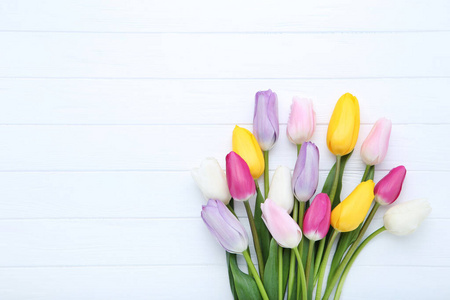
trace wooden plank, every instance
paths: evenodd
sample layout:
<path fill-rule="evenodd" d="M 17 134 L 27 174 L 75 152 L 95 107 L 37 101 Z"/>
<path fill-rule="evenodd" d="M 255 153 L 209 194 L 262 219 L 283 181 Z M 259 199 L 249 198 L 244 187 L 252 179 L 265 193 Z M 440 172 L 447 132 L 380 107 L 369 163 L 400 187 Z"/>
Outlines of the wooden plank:
<path fill-rule="evenodd" d="M 58 1 L 47 1 L 40 3 L 30 0 L 3 0 L 0 9 L 0 30 L 57 31 L 162 32 L 280 32 L 343 31 L 400 31 L 423 30 L 450 30 L 449 16 L 450 8 L 448 2 L 444 0 L 422 1 L 390 0 L 364 1 L 344 0 L 337 2 L 332 0 L 295 2 L 291 1 L 276 2 L 251 0 L 245 2 L 233 0 L 220 4 L 204 0 L 184 1 L 180 0 L 160 1 L 148 1 L 130 0 L 125 3 L 120 1 L 84 0 L 74 2 Z"/>
<path fill-rule="evenodd" d="M 211 235 L 201 219 L 197 218 L 139 219 L 87 219 L 53 220 L 49 219 L 35 220 L 0 220 L 0 237 L 4 245 L 0 252 L 0 267 L 86 266 L 142 266 L 165 265 L 225 265 L 223 249 Z M 404 237 L 398 237 L 385 233 L 374 242 L 377 246 L 368 251 L 368 255 L 361 255 L 358 264 L 384 266 L 450 266 L 450 255 L 445 247 L 438 248 L 429 246 L 439 239 L 440 243 L 445 244 L 450 242 L 450 237 L 446 234 L 450 219 L 430 219 L 425 221 L 415 233 Z M 249 233 L 248 220 L 242 217 L 241 221 Z M 382 226 L 381 220 L 375 220 L 373 228 Z"/>
<path fill-rule="evenodd" d="M 3 269 L 0 273 L 0 295 L 6 299 L 34 299 L 38 300 L 83 299 L 111 299 L 124 300 L 133 299 L 137 300 L 158 299 L 185 299 L 186 297 L 198 299 L 228 300 L 232 298 L 229 288 L 225 264 L 221 266 L 189 266 L 155 267 L 61 268 L 13 268 Z M 448 299 L 450 293 L 446 287 L 446 281 L 450 274 L 450 267 L 400 267 L 394 266 L 378 267 L 374 266 L 364 267 L 355 264 L 348 277 L 341 299 L 346 300 L 366 299 L 371 300 L 385 299 L 390 300 L 398 300 L 398 294 L 391 291 L 398 291 L 406 299 L 416 299 L 426 290 L 427 295 L 432 299 Z"/>
<path fill-rule="evenodd" d="M 192 179 L 189 171 L 182 172 L 26 172 L 0 172 L 0 219 L 73 218 L 179 218 L 186 217 L 190 218 L 199 216 L 201 207 L 206 202 Z M 432 218 L 447 218 L 450 210 L 450 202 L 441 196 L 441 190 L 449 177 L 449 172 L 440 172 L 408 171 L 403 190 L 398 202 L 406 201 L 418 198 L 428 198 L 433 207 Z M 363 171 L 345 171 L 342 198 L 346 197 L 360 181 Z M 239 217 L 247 216 L 242 205 L 236 203 L 236 211 Z M 319 192 L 327 175 L 328 171 L 320 171 Z M 385 175 L 386 171 L 378 171 L 375 177 L 376 182 Z M 376 216 L 383 216 L 383 208 Z M 424 186 L 428 188 L 425 192 Z"/>
<path fill-rule="evenodd" d="M 0 138 L 2 145 L 0 149 L 0 171 L 57 171 L 72 170 L 76 171 L 153 170 L 189 170 L 198 165 L 203 158 L 210 156 L 215 157 L 224 165 L 224 157 L 231 149 L 232 125 L 214 125 L 206 126 L 196 125 L 166 126 L 162 125 L 150 126 L 66 126 L 45 125 L 41 126 L 12 126 L 0 126 Z M 389 151 L 384 162 L 378 166 L 378 170 L 388 170 L 400 164 L 405 164 L 408 170 L 450 170 L 450 163 L 445 147 L 437 147 L 450 130 L 449 125 L 393 125 Z M 281 139 L 271 152 L 270 163 L 273 168 L 279 165 L 294 166 L 296 157 L 294 145 L 288 142 L 285 132 L 285 126 L 280 126 Z M 318 125 L 312 140 L 317 144 L 321 152 L 320 170 L 329 170 L 336 159 L 327 149 L 325 140 L 327 127 L 323 125 Z M 359 139 L 354 152 L 354 156 L 348 163 L 348 170 L 361 170 L 364 166 L 359 156 L 360 145 L 371 129 L 372 125 L 362 125 Z"/>
<path fill-rule="evenodd" d="M 0 124 L 209 124 L 252 123 L 254 96 L 256 91 L 270 88 L 278 93 L 279 101 L 279 114 L 281 123 L 286 123 L 290 110 L 291 100 L 294 95 L 313 97 L 318 124 L 327 124 L 337 99 L 348 90 L 358 97 L 361 107 L 361 119 L 363 123 L 374 123 L 379 117 L 384 116 L 391 119 L 394 124 L 417 123 L 437 124 L 450 122 L 447 113 L 450 109 L 450 102 L 447 98 L 446 90 L 450 83 L 450 78 L 420 79 L 368 79 L 274 80 L 163 80 L 128 79 L 122 80 L 98 79 L 0 79 L 0 93 L 4 109 L 0 109 Z"/>
<path fill-rule="evenodd" d="M 309 78 L 351 78 L 450 77 L 450 43 L 445 42 L 450 39 L 450 32 L 355 34 L 334 34 L 330 33 L 310 34 L 146 34 L 127 33 L 121 34 L 97 33 L 88 34 L 82 33 L 59 33 L 1 32 L 0 37 L 4 46 L 0 58 L 0 77 L 4 77 L 99 78 Z"/>

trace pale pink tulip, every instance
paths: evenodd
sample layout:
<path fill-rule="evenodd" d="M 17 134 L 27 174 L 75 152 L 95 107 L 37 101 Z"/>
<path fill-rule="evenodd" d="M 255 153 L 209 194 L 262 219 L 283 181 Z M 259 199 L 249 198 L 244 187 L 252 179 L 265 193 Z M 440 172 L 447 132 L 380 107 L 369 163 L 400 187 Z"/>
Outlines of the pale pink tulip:
<path fill-rule="evenodd" d="M 310 140 L 314 132 L 316 123 L 316 116 L 311 99 L 304 98 L 294 97 L 292 102 L 291 109 L 287 125 L 287 135 L 290 141 L 295 144 L 302 144 L 305 142 Z"/>
<path fill-rule="evenodd" d="M 382 162 L 386 155 L 388 149 L 391 130 L 392 125 L 390 120 L 384 118 L 380 118 L 374 125 L 369 134 L 363 143 L 361 149 L 361 156 L 364 162 L 368 165 L 376 165 Z"/>

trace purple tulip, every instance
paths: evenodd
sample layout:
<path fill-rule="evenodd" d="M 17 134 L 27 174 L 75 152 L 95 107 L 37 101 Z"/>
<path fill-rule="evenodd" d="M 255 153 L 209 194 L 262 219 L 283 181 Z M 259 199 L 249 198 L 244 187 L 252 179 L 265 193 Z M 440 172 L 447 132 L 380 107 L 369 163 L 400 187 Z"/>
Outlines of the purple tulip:
<path fill-rule="evenodd" d="M 254 195 L 256 191 L 255 183 L 251 174 L 248 166 L 244 159 L 234 152 L 232 150 L 226 157 L 226 172 L 227 182 L 231 196 L 238 201 L 246 201 Z"/>
<path fill-rule="evenodd" d="M 305 202 L 309 200 L 314 194 L 316 190 L 318 185 L 319 173 L 319 151 L 317 147 L 314 143 L 310 142 L 306 142 L 302 144 L 301 149 L 296 162 L 293 174 L 292 182 L 293 192 L 298 201 Z"/>
<path fill-rule="evenodd" d="M 310 206 L 307 210 L 304 218 L 303 225 L 303 233 L 309 240 L 316 241 L 323 239 L 327 235 L 330 225 L 331 207 L 331 203 L 329 198 L 326 193 L 320 193 L 315 197 Z"/>
<path fill-rule="evenodd" d="M 255 98 L 255 106 L 253 124 L 253 132 L 260 146 L 263 151 L 267 151 L 271 149 L 274 145 L 278 138 L 279 134 L 278 104 L 277 95 L 269 89 L 270 90 L 264 91 L 260 91 L 256 93 Z"/>
<path fill-rule="evenodd" d="M 206 206 L 202 206 L 201 216 L 209 230 L 216 238 L 225 250 L 231 253 L 243 253 L 248 247 L 248 236 L 243 226 L 239 221 L 221 201 L 217 200 L 209 200 Z"/>
<path fill-rule="evenodd" d="M 406 170 L 404 166 L 398 166 L 390 171 L 390 172 L 377 183 L 374 189 L 375 201 L 381 205 L 387 205 L 391 204 L 398 198 L 401 191 L 404 179 L 406 175 Z"/>

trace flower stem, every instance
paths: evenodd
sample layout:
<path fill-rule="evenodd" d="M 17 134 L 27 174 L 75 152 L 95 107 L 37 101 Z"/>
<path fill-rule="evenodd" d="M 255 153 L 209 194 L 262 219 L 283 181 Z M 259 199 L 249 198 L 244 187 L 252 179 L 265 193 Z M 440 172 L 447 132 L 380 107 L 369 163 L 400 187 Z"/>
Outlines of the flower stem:
<path fill-rule="evenodd" d="M 302 144 L 297 144 L 297 155 L 298 157 Z"/>
<path fill-rule="evenodd" d="M 297 258 L 299 269 L 298 275 L 299 275 L 301 280 L 301 284 L 302 298 L 300 299 L 307 300 L 307 289 L 305 275 L 305 270 L 304 272 L 302 261 L 299 253 L 298 248 L 294 247 L 293 250 Z M 299 291 L 296 292 L 299 293 Z"/>
<path fill-rule="evenodd" d="M 362 228 L 360 232 L 355 241 L 350 248 L 339 266 L 334 274 L 332 279 L 329 283 L 326 289 L 323 299 L 328 299 L 331 294 L 334 287 L 339 279 L 340 276 L 343 271 L 348 263 L 363 237 L 368 227 L 380 205 L 376 201 Z"/>
<path fill-rule="evenodd" d="M 313 254 L 314 246 L 315 241 L 311 240 L 309 242 L 308 255 L 307 255 L 306 272 L 305 270 L 306 277 L 306 281 L 307 287 L 309 282 L 310 276 L 310 271 L 312 259 Z"/>
<path fill-rule="evenodd" d="M 335 174 L 332 187 L 329 196 L 331 202 L 332 208 L 333 210 L 333 207 L 334 199 L 336 195 L 340 172 L 341 159 L 341 155 L 337 155 L 336 158 L 336 163 Z M 316 257 L 315 264 L 314 276 L 316 276 L 320 266 L 325 246 L 326 238 L 325 238 L 320 241 L 320 242 Z"/>
<path fill-rule="evenodd" d="M 260 272 L 260 278 L 263 279 L 264 273 L 264 265 L 261 247 L 254 220 L 250 206 L 249 201 L 244 201 L 244 205 L 246 210 L 253 238 L 255 250 L 257 257 L 259 270 Z"/>
<path fill-rule="evenodd" d="M 278 288 L 278 298 L 279 300 L 283 300 L 284 296 L 283 289 L 282 284 L 283 286 L 283 248 L 280 246 L 278 246 Z"/>
<path fill-rule="evenodd" d="M 250 271 L 252 275 L 255 280 L 261 295 L 264 300 L 269 300 L 269 298 L 266 292 L 262 282 L 250 257 L 250 255 L 248 249 L 243 252 L 243 255 L 246 261 Z"/>
<path fill-rule="evenodd" d="M 295 276 L 295 256 L 293 255 L 293 251 L 295 250 L 291 250 L 290 263 L 289 271 L 288 288 L 288 299 L 291 299 L 293 288 Z M 293 217 L 295 221 L 297 221 L 298 213 L 298 202 L 295 198 L 294 200 Z"/>
<path fill-rule="evenodd" d="M 321 299 L 321 295 L 323 282 L 325 271 L 327 264 L 328 258 L 330 254 L 334 241 L 339 233 L 339 231 L 333 229 L 331 237 L 328 244 L 322 261 L 320 267 L 318 282 L 316 293 L 316 300 L 320 300 Z"/>
<path fill-rule="evenodd" d="M 370 165 L 366 165 L 365 171 L 363 175 L 361 183 L 362 182 L 363 182 L 367 180 L 367 177 L 371 166 Z"/>
<path fill-rule="evenodd" d="M 383 226 L 369 236 L 361 243 L 352 257 L 345 268 L 338 285 L 335 295 L 334 300 L 339 300 L 345 280 L 354 262 L 359 254 L 368 243 L 375 237 L 386 230 L 387 229 Z"/>
<path fill-rule="evenodd" d="M 269 190 L 269 151 L 263 151 L 264 157 L 264 162 L 265 166 L 264 173 L 264 185 L 265 195 L 265 199 L 267 199 Z"/>

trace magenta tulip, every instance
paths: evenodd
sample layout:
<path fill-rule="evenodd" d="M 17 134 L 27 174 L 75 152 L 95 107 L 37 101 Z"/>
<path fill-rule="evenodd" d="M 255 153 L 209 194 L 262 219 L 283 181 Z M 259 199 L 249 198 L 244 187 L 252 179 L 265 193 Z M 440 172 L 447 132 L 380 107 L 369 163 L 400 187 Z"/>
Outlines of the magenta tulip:
<path fill-rule="evenodd" d="M 364 162 L 368 165 L 376 165 L 382 162 L 386 155 L 388 148 L 391 130 L 392 125 L 390 120 L 382 118 L 375 123 L 366 139 L 364 141 L 361 148 L 361 156 Z"/>
<path fill-rule="evenodd" d="M 320 193 L 315 197 L 310 206 L 307 210 L 304 218 L 303 225 L 303 233 L 309 240 L 316 241 L 323 239 L 327 234 L 330 226 L 331 204 L 329 197 L 326 193 Z"/>
<path fill-rule="evenodd" d="M 287 127 L 287 135 L 290 141 L 295 144 L 302 144 L 305 142 L 310 140 L 314 132 L 316 123 L 316 117 L 312 102 L 310 99 L 294 97 L 292 102 L 290 115 L 289 116 Z"/>
<path fill-rule="evenodd" d="M 302 233 L 300 227 L 286 211 L 286 210 L 276 204 L 275 202 L 268 198 L 265 202 L 261 204 L 262 218 L 266 226 L 273 237 L 281 247 L 286 248 L 294 248 L 298 246 L 300 242 L 302 237 Z"/>
<path fill-rule="evenodd" d="M 293 192 L 297 200 L 301 202 L 305 202 L 309 200 L 314 194 L 316 190 L 318 185 L 319 173 L 319 151 L 317 147 L 314 143 L 310 142 L 305 142 L 302 146 L 296 162 L 295 167 L 293 172 L 292 183 Z"/>
<path fill-rule="evenodd" d="M 263 151 L 267 151 L 271 149 L 274 145 L 278 138 L 279 134 L 278 104 L 277 95 L 269 89 L 270 90 L 264 91 L 260 91 L 256 93 L 255 98 L 255 104 L 253 124 L 253 131 L 254 135 Z"/>
<path fill-rule="evenodd" d="M 256 191 L 255 183 L 251 174 L 248 166 L 246 162 L 236 153 L 232 151 L 226 157 L 226 172 L 227 182 L 231 196 L 238 201 L 246 201 L 254 195 Z"/>
<path fill-rule="evenodd" d="M 209 200 L 206 206 L 202 206 L 201 216 L 209 230 L 216 238 L 225 250 L 231 253 L 243 253 L 248 247 L 248 236 L 243 226 L 239 221 L 221 201 L 217 200 Z"/>
<path fill-rule="evenodd" d="M 398 166 L 390 171 L 390 172 L 377 183 L 374 189 L 375 201 L 381 205 L 387 205 L 391 204 L 398 198 L 401 191 L 404 179 L 406 174 L 406 170 L 404 166 Z"/>

